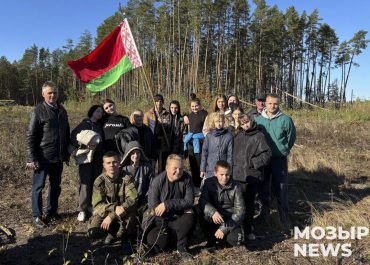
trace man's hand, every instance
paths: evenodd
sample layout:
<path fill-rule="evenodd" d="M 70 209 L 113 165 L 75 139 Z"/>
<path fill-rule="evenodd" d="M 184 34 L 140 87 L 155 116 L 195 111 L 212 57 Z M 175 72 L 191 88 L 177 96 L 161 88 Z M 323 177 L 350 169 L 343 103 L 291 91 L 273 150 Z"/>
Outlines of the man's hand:
<path fill-rule="evenodd" d="M 162 216 L 166 210 L 166 207 L 164 203 L 163 202 L 157 206 L 154 210 L 155 210 L 155 214 L 158 216 Z"/>
<path fill-rule="evenodd" d="M 125 211 L 126 210 L 122 207 L 124 206 L 117 206 L 115 209 L 115 211 L 116 215 L 121 216 Z"/>
<path fill-rule="evenodd" d="M 185 125 L 189 124 L 189 120 L 188 116 L 184 116 L 184 124 L 187 124 Z"/>
<path fill-rule="evenodd" d="M 221 215 L 216 211 L 213 215 L 212 218 L 213 222 L 216 224 L 222 224 L 224 221 Z"/>
<path fill-rule="evenodd" d="M 107 216 L 103 221 L 101 225 L 101 228 L 105 230 L 108 230 L 112 221 L 111 217 L 109 216 Z"/>
<path fill-rule="evenodd" d="M 200 178 L 202 178 L 202 180 L 205 176 L 205 172 L 201 171 L 200 174 Z"/>
<path fill-rule="evenodd" d="M 26 168 L 29 169 L 35 170 L 39 168 L 39 166 L 38 162 L 30 162 L 26 164 Z"/>
<path fill-rule="evenodd" d="M 224 235 L 224 234 L 219 228 L 215 233 L 215 237 L 218 239 L 223 239 Z"/>

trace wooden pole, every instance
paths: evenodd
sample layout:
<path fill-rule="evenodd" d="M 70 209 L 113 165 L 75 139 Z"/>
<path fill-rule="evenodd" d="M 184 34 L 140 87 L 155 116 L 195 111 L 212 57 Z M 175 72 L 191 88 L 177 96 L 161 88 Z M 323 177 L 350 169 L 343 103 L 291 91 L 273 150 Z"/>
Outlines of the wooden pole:
<path fill-rule="evenodd" d="M 255 107 L 256 105 L 243 100 L 239 99 L 239 101 L 250 106 L 251 106 Z"/>
<path fill-rule="evenodd" d="M 310 105 L 314 107 L 320 108 L 320 109 L 328 111 L 328 109 L 323 108 L 319 106 L 313 104 L 305 101 L 288 93 L 284 91 L 279 88 L 276 87 L 276 88 L 284 93 L 289 96 L 296 99 L 301 101 L 306 104 Z"/>

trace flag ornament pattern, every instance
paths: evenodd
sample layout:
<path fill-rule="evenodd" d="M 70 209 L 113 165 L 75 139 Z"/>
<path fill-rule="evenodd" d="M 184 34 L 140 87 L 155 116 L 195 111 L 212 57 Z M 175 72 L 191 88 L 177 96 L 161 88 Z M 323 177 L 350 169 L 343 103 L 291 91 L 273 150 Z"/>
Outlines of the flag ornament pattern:
<path fill-rule="evenodd" d="M 119 79 L 121 75 L 141 66 L 143 65 L 130 29 L 127 19 L 125 19 L 89 54 L 84 57 L 73 61 L 69 61 L 68 64 L 75 74 L 82 82 L 86 83 L 86 87 L 93 93 L 99 92 L 112 85 Z"/>

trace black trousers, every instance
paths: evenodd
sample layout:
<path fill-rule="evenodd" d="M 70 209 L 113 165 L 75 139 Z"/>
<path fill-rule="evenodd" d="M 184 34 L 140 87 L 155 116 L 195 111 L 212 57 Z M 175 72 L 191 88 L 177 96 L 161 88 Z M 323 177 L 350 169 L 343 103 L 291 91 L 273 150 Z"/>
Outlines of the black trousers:
<path fill-rule="evenodd" d="M 215 232 L 219 229 L 220 225 L 214 223 L 210 220 L 208 220 L 202 216 L 199 219 L 200 225 L 209 245 L 215 245 L 218 240 L 215 236 Z M 235 246 L 239 246 L 243 243 L 244 239 L 243 232 L 241 226 L 237 226 L 232 230 L 228 233 L 226 234 L 222 240 L 220 240 L 220 243 L 226 243 L 226 244 L 234 247 Z"/>
<path fill-rule="evenodd" d="M 264 176 L 264 180 L 260 188 L 260 196 L 263 208 L 263 211 L 269 213 L 271 205 L 271 190 L 277 201 L 278 210 L 281 222 L 284 223 L 290 222 L 288 215 L 289 211 L 288 194 L 288 166 L 287 157 L 281 157 L 279 158 L 271 158 L 270 164 L 265 167 Z"/>
<path fill-rule="evenodd" d="M 150 246 L 154 246 L 154 251 L 159 252 L 167 249 L 171 240 L 171 232 L 175 233 L 177 240 L 177 250 L 182 251 L 187 251 L 187 246 L 188 236 L 190 233 L 194 224 L 194 214 L 190 213 L 185 213 L 173 220 L 168 221 L 162 218 L 156 218 L 155 222 L 150 228 L 147 235 L 147 242 Z"/>
<path fill-rule="evenodd" d="M 244 231 L 246 235 L 247 235 L 252 232 L 253 220 L 255 208 L 255 202 L 256 196 L 258 189 L 258 182 L 254 183 L 239 182 L 243 193 L 244 203 L 245 201 L 246 213 L 244 223 Z"/>
<path fill-rule="evenodd" d="M 192 150 L 191 151 L 190 149 L 188 159 L 189 157 L 189 162 L 191 171 L 192 179 L 195 187 L 200 187 L 202 179 L 200 177 L 200 168 L 201 158 L 201 154 L 194 154 Z"/>

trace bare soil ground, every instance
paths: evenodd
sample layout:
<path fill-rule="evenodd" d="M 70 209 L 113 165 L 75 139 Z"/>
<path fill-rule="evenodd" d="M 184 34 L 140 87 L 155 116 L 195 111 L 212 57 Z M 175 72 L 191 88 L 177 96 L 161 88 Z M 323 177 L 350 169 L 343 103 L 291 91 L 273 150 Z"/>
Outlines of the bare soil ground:
<path fill-rule="evenodd" d="M 292 212 L 291 217 L 295 226 L 304 227 L 308 225 L 339 226 L 349 227 L 355 225 L 370 226 L 370 135 L 370 121 L 344 121 L 327 119 L 319 120 L 292 113 L 297 126 L 298 138 L 290 160 L 290 191 L 289 198 Z M 9 106 L 0 108 L 0 155 L 2 163 L 0 165 L 0 225 L 7 227 L 14 236 L 10 238 L 0 231 L 0 264 L 18 264 L 80 264 L 86 252 L 88 255 L 85 264 L 122 264 L 127 261 L 119 243 L 108 247 L 91 243 L 85 236 L 87 224 L 77 222 L 78 185 L 77 166 L 65 166 L 63 177 L 59 212 L 63 219 L 53 223 L 47 228 L 42 230 L 32 227 L 31 208 L 31 198 L 32 172 L 25 169 L 25 138 L 28 122 L 28 114 L 32 108 Z M 255 228 L 257 239 L 242 247 L 225 249 L 210 253 L 201 251 L 204 241 L 200 230 L 196 228 L 191 244 L 191 252 L 195 257 L 193 264 L 370 264 L 370 237 L 352 242 L 353 255 L 348 258 L 339 257 L 319 258 L 294 257 L 293 244 L 301 241 L 292 239 L 291 231 L 284 231 L 278 221 L 277 215 L 274 211 L 270 221 L 266 224 L 257 219 Z M 181 262 L 174 251 L 145 259 L 146 264 L 172 264 Z M 72 128 L 80 121 L 83 115 L 69 110 L 70 119 Z M 134 256 L 130 262 L 138 263 Z M 44 192 L 44 199 L 48 196 Z"/>

